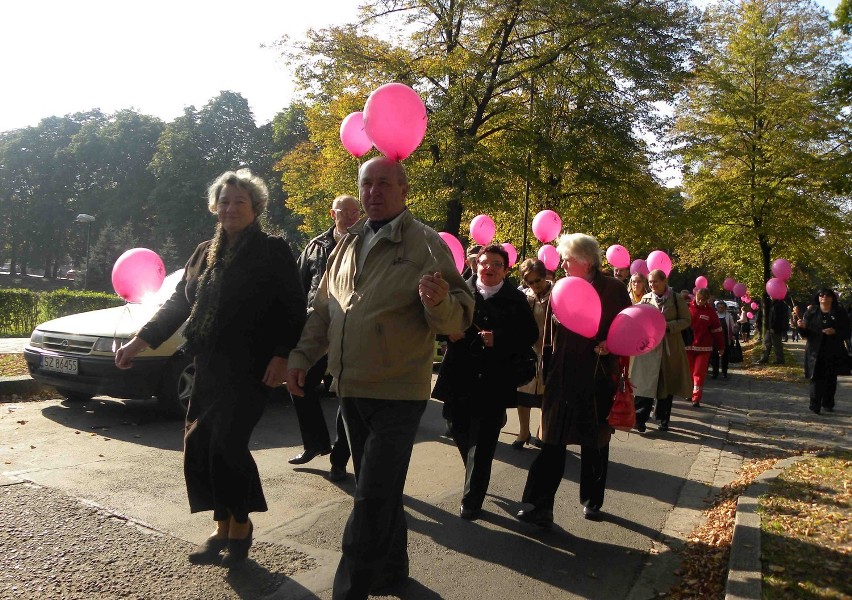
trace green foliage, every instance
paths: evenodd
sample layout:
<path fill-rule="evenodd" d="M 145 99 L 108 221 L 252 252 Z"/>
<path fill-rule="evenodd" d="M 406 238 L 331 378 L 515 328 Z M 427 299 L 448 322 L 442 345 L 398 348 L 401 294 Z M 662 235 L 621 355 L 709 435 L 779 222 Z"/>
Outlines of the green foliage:
<path fill-rule="evenodd" d="M 58 290 L 50 292 L 40 293 L 38 299 L 39 322 L 77 313 L 124 305 L 124 301 L 116 295 L 97 292 L 83 291 Z"/>
<path fill-rule="evenodd" d="M 652 175 L 643 131 L 661 132 L 665 122 L 658 118 L 652 103 L 671 99 L 683 73 L 694 16 L 685 1 L 626 3 L 603 0 L 565 2 L 553 0 L 517 1 L 374 0 L 366 5 L 361 23 L 309 32 L 307 42 L 289 47 L 289 56 L 305 93 L 309 141 L 298 145 L 280 161 L 289 206 L 305 218 L 303 228 L 311 234 L 328 225 L 324 214 L 331 198 L 354 187 L 358 161 L 348 156 L 338 140 L 339 123 L 350 112 L 361 109 L 370 91 L 393 79 L 413 86 L 424 96 L 430 120 L 424 142 L 406 161 L 412 190 L 409 205 L 422 220 L 457 235 L 472 217 L 484 211 L 498 218 L 498 237 L 522 248 L 524 215 L 528 203 L 530 217 L 543 208 L 554 208 L 567 217 L 565 226 L 605 237 L 616 237 L 618 231 L 646 239 L 655 239 L 656 207 L 648 219 L 636 220 L 634 207 L 663 206 L 666 193 Z M 404 32 L 388 37 L 389 30 Z"/>
<path fill-rule="evenodd" d="M 28 336 L 39 322 L 38 294 L 29 290 L 19 289 L 0 289 L 0 336 Z"/>
<path fill-rule="evenodd" d="M 813 286 L 819 279 L 803 277 L 808 269 L 828 283 L 847 279 L 851 266 L 849 254 L 842 250 L 851 232 L 844 198 L 832 190 L 838 166 L 848 155 L 848 125 L 842 117 L 843 109 L 828 92 L 846 41 L 830 33 L 826 13 L 807 0 L 730 0 L 706 9 L 700 32 L 700 49 L 692 78 L 677 109 L 677 132 L 685 167 L 685 216 L 689 224 L 678 241 L 679 254 L 687 264 L 702 268 L 715 281 L 730 275 L 745 283 L 755 297 L 771 276 L 771 261 L 782 256 L 798 266 L 793 285 Z"/>
<path fill-rule="evenodd" d="M 61 290 L 46 292 L 37 292 L 21 289 L 0 289 L 0 336 L 7 337 L 29 336 L 38 324 L 45 321 L 72 314 L 123 305 L 124 301 L 114 294 L 81 291 Z"/>

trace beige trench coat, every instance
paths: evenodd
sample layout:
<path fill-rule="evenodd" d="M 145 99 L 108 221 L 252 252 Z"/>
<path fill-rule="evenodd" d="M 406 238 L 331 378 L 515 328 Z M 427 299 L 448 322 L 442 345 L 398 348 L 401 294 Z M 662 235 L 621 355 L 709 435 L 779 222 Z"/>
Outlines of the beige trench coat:
<path fill-rule="evenodd" d="M 663 304 L 658 304 L 652 292 L 644 295 L 640 303 L 649 304 L 661 310 L 666 318 L 666 335 L 662 343 L 651 352 L 635 357 L 631 365 L 630 380 L 634 387 L 634 395 L 653 398 L 664 398 L 670 395 L 682 397 L 691 397 L 693 384 L 681 331 L 691 326 L 691 318 L 687 302 L 678 294 L 669 288 Z"/>

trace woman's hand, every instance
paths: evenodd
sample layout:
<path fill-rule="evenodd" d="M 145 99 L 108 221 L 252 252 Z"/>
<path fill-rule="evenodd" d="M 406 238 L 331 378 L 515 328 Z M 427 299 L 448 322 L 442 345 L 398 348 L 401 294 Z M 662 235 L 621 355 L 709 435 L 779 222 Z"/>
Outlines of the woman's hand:
<path fill-rule="evenodd" d="M 115 363 L 117 368 L 122 369 L 130 369 L 134 358 L 142 351 L 149 347 L 149 343 L 135 335 L 131 340 L 121 346 L 117 351 L 115 357 Z"/>
<path fill-rule="evenodd" d="M 828 335 L 836 335 L 836 330 L 832 327 L 828 327 L 830 328 L 824 328 L 822 331 L 823 334 Z"/>
<path fill-rule="evenodd" d="M 278 356 L 273 356 L 268 365 L 262 381 L 263 384 L 271 388 L 277 387 L 285 383 L 288 370 L 288 363 L 286 358 Z"/>

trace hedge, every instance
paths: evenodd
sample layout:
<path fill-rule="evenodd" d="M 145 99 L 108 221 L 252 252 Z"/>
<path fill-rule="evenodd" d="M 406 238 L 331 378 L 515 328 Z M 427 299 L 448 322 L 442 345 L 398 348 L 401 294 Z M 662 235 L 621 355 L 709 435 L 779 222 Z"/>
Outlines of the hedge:
<path fill-rule="evenodd" d="M 65 289 L 48 292 L 35 292 L 23 289 L 0 289 L 0 337 L 27 337 L 39 323 L 66 315 L 116 306 L 120 306 L 125 303 L 121 298 L 113 294 L 83 291 L 73 291 Z"/>

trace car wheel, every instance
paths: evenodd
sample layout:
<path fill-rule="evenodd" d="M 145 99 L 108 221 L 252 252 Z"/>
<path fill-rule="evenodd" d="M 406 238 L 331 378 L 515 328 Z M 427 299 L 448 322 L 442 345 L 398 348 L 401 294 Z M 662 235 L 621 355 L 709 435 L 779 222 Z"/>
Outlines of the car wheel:
<path fill-rule="evenodd" d="M 93 395 L 80 392 L 73 391 L 63 388 L 57 388 L 57 392 L 64 397 L 69 401 L 74 402 L 86 402 L 92 399 Z"/>
<path fill-rule="evenodd" d="M 156 395 L 160 405 L 170 412 L 181 417 L 185 417 L 194 385 L 195 369 L 194 360 L 180 352 L 171 358 L 166 367 L 160 386 L 160 392 Z"/>

